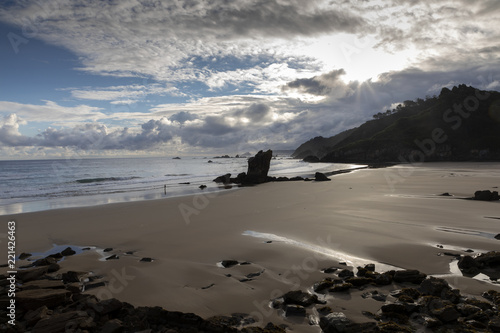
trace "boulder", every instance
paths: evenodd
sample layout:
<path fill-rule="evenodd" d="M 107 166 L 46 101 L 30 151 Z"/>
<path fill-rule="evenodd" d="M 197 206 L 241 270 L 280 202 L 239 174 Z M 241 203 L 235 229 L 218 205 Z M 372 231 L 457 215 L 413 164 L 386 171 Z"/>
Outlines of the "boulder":
<path fill-rule="evenodd" d="M 20 254 L 18 259 L 20 260 L 24 260 L 32 256 L 32 254 L 30 253 L 24 253 L 24 252 Z"/>
<path fill-rule="evenodd" d="M 223 175 L 216 178 L 213 181 L 217 183 L 228 184 L 232 183 L 231 182 L 231 174 L 229 173 L 224 175 Z"/>
<path fill-rule="evenodd" d="M 340 278 L 349 278 L 354 276 L 354 273 L 351 271 L 347 269 L 344 269 L 337 274 Z"/>
<path fill-rule="evenodd" d="M 318 172 L 316 172 L 315 175 L 315 181 L 330 181 L 331 179 L 327 178 L 325 174 Z"/>
<path fill-rule="evenodd" d="M 429 277 L 429 278 L 424 280 L 420 285 L 419 290 L 421 294 L 427 296 L 431 296 L 442 297 L 444 293 L 448 292 L 446 291 L 451 291 L 451 288 L 446 280 L 438 278 L 433 277 Z"/>
<path fill-rule="evenodd" d="M 396 271 L 393 278 L 394 281 L 399 283 L 404 282 L 408 282 L 416 284 L 420 284 L 426 278 L 426 274 L 422 273 L 421 273 L 417 270 L 403 270 L 399 271 Z"/>
<path fill-rule="evenodd" d="M 48 267 L 46 266 L 45 266 L 37 268 L 18 271 L 16 277 L 19 281 L 26 282 L 38 279 L 44 275 L 48 272 Z"/>
<path fill-rule="evenodd" d="M 84 311 L 72 311 L 60 314 L 56 314 L 48 318 L 40 320 L 33 328 L 32 333 L 46 333 L 67 332 L 69 327 L 73 331 L 81 331 L 80 328 L 89 328 L 95 325 L 92 318 Z"/>
<path fill-rule="evenodd" d="M 71 247 L 68 247 L 62 251 L 61 254 L 64 256 L 70 256 L 76 254 L 76 250 L 75 252 Z"/>
<path fill-rule="evenodd" d="M 68 300 L 71 293 L 64 289 L 31 289 L 29 290 L 24 290 L 16 293 L 16 300 L 19 304 L 21 308 L 28 310 L 34 310 L 44 305 L 50 308 L 51 307 L 62 304 Z"/>
<path fill-rule="evenodd" d="M 487 190 L 479 190 L 474 193 L 474 200 L 487 201 L 495 201 L 500 200 L 500 197 L 497 191 L 492 191 L 494 192 Z"/>
<path fill-rule="evenodd" d="M 221 264 L 224 268 L 228 268 L 233 266 L 238 265 L 238 261 L 234 260 L 223 260 L 222 259 Z"/>
<path fill-rule="evenodd" d="M 496 267 L 500 266 L 500 251 L 489 251 L 491 252 L 483 253 L 481 254 L 474 259 L 477 264 L 478 264 L 480 268 L 489 268 Z"/>
<path fill-rule="evenodd" d="M 203 190 L 204 189 L 208 187 L 205 185 L 200 185 L 199 188 Z"/>
<path fill-rule="evenodd" d="M 272 158 L 272 151 L 270 150 L 264 152 L 261 150 L 253 157 L 248 159 L 248 167 L 247 174 L 245 178 L 244 182 L 248 184 L 258 184 L 263 183 L 268 181 L 268 173 L 270 166 L 270 162 Z"/>
<path fill-rule="evenodd" d="M 296 291 L 292 291 L 288 292 L 282 296 L 285 304 L 299 305 L 305 307 L 307 307 L 318 302 L 318 298 L 316 295 L 312 295 L 306 292 L 304 292 L 300 290 L 294 290 Z"/>
<path fill-rule="evenodd" d="M 458 266 L 461 271 L 465 274 L 471 275 L 475 275 L 479 273 L 479 264 L 470 256 L 462 256 L 458 262 Z"/>
<path fill-rule="evenodd" d="M 303 306 L 297 305 L 286 305 L 285 308 L 285 316 L 287 317 L 294 316 L 305 317 L 306 315 L 306 310 Z"/>
<path fill-rule="evenodd" d="M 35 267 L 44 266 L 49 266 L 49 265 L 57 263 L 57 259 L 56 259 L 52 257 L 47 257 L 45 258 L 36 260 L 32 265 Z"/>

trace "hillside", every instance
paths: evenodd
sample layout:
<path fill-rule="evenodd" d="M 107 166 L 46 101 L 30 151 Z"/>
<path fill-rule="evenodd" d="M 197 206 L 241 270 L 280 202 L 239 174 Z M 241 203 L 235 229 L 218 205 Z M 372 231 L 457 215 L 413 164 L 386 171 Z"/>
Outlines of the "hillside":
<path fill-rule="evenodd" d="M 451 89 L 443 88 L 439 96 L 413 101 L 406 101 L 395 109 L 374 115 L 373 119 L 356 128 L 348 130 L 329 138 L 318 137 L 310 140 L 296 149 L 293 156 L 299 158 L 311 155 L 319 157 L 322 162 L 356 162 L 360 163 L 375 162 L 433 161 L 476 160 L 500 160 L 500 93 L 492 91 L 482 91 L 463 85 Z"/>

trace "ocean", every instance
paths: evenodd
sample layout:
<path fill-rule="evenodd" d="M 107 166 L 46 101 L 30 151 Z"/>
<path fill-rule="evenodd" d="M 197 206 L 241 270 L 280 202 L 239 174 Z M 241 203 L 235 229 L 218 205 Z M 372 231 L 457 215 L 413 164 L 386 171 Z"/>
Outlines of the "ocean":
<path fill-rule="evenodd" d="M 200 193 L 199 185 L 207 185 L 206 192 L 223 190 L 212 180 L 218 176 L 229 173 L 235 176 L 239 173 L 247 171 L 247 158 L 182 157 L 178 160 L 171 157 L 149 157 L 147 158 L 113 158 L 0 161 L 0 215 L 81 206 L 88 206 L 118 202 L 146 200 Z M 286 156 L 278 156 L 271 161 L 270 176 L 294 176 L 313 177 L 316 171 L 325 172 L 356 167 L 349 164 L 309 163 Z M 163 188 L 166 184 L 166 194 Z"/>

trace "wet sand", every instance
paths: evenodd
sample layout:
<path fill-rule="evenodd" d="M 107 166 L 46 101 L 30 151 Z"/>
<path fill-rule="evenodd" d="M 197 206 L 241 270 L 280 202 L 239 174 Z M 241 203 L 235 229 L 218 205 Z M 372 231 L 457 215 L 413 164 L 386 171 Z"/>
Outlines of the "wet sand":
<path fill-rule="evenodd" d="M 464 250 L 472 249 L 475 253 L 500 250 L 500 241 L 494 238 L 500 231 L 500 202 L 482 202 L 462 198 L 471 197 L 476 190 L 495 190 L 500 184 L 499 163 L 432 163 L 417 167 L 398 166 L 382 169 L 367 169 L 334 176 L 330 182 L 298 182 L 270 183 L 240 190 L 174 198 L 27 213 L 0 217 L 4 225 L 9 219 L 17 222 L 17 252 L 44 252 L 56 245 L 94 246 L 99 249 L 114 248 L 105 255 L 117 254 L 120 259 L 105 261 L 95 249 L 67 258 L 61 264 L 63 271 L 72 270 L 91 271 L 106 278 L 109 286 L 87 291 L 103 298 L 112 297 L 137 305 L 157 305 L 172 311 L 193 312 L 201 316 L 226 315 L 236 312 L 250 313 L 259 321 L 301 325 L 300 331 L 318 331 L 304 321 L 285 319 L 269 306 L 269 301 L 293 289 L 311 290 L 313 284 L 327 276 L 319 270 L 331 266 L 340 267 L 339 262 L 355 267 L 373 262 L 378 272 L 388 269 L 417 269 L 424 273 L 445 277 L 451 285 L 466 294 L 477 295 L 488 289 L 500 290 L 498 285 L 449 273 L 453 258 L 442 253 L 447 252 L 465 254 Z M 360 311 L 376 311 L 381 304 L 371 299 L 362 299 L 361 291 L 343 295 L 328 296 L 327 303 L 335 311 L 343 311 L 352 320 L 367 321 Z M 223 268 L 218 263 L 227 258 L 251 264 Z M 139 262 L 142 257 L 152 257 L 154 262 Z M 255 274 L 251 281 L 241 282 L 249 274 Z M 446 191 L 453 196 L 441 196 Z"/>

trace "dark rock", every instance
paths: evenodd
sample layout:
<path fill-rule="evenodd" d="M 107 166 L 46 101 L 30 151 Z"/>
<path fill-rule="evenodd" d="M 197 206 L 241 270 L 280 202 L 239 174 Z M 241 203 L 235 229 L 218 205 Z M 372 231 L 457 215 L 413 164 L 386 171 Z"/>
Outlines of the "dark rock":
<path fill-rule="evenodd" d="M 291 291 L 282 296 L 285 304 L 289 304 L 298 305 L 306 307 L 310 306 L 313 304 L 318 303 L 318 298 L 316 295 L 312 295 L 306 292 L 303 292 L 299 290 L 294 290 L 296 291 Z"/>
<path fill-rule="evenodd" d="M 456 305 L 456 309 L 464 316 L 468 317 L 482 311 L 481 308 L 478 307 L 474 305 L 464 303 L 460 303 Z"/>
<path fill-rule="evenodd" d="M 44 266 L 49 266 L 49 265 L 57 263 L 57 259 L 51 257 L 47 257 L 45 258 L 36 260 L 32 265 L 35 267 Z"/>
<path fill-rule="evenodd" d="M 386 304 L 381 307 L 382 312 L 385 313 L 396 313 L 405 314 L 407 313 L 405 305 L 396 303 L 389 303 L 391 304 Z"/>
<path fill-rule="evenodd" d="M 363 293 L 361 296 L 364 298 L 371 298 L 377 301 L 385 302 L 387 298 L 387 295 L 381 294 L 376 290 L 371 290 L 373 291 Z"/>
<path fill-rule="evenodd" d="M 305 317 L 306 315 L 306 310 L 303 306 L 297 305 L 286 305 L 285 308 L 285 315 L 286 317 L 295 316 Z"/>
<path fill-rule="evenodd" d="M 64 283 L 80 282 L 80 276 L 84 275 L 84 273 L 80 273 L 73 271 L 69 271 L 67 272 L 62 274 L 62 279 Z"/>
<path fill-rule="evenodd" d="M 497 234 L 494 238 L 498 240 L 500 240 L 500 234 Z"/>
<path fill-rule="evenodd" d="M 239 263 L 241 265 L 249 265 L 252 263 L 250 262 L 247 261 Z"/>
<path fill-rule="evenodd" d="M 37 289 L 62 289 L 66 287 L 62 281 L 63 280 L 34 280 L 22 284 L 22 290 Z"/>
<path fill-rule="evenodd" d="M 21 281 L 26 282 L 38 279 L 44 275 L 48 272 L 48 266 L 43 266 L 45 267 L 41 267 L 32 269 L 22 270 L 18 271 L 15 278 Z"/>
<path fill-rule="evenodd" d="M 207 164 L 208 163 L 213 163 L 213 161 L 212 160 L 208 160 Z"/>
<path fill-rule="evenodd" d="M 16 301 L 20 306 L 22 308 L 28 310 L 34 310 L 44 305 L 50 308 L 51 307 L 62 304 L 69 299 L 70 292 L 64 289 L 32 289 L 30 290 L 24 290 L 16 293 Z"/>
<path fill-rule="evenodd" d="M 272 150 L 265 151 L 267 152 L 260 151 L 253 157 L 248 159 L 248 168 L 246 176 L 244 180 L 245 183 L 256 184 L 267 182 L 268 177 L 268 173 L 270 166 L 270 162 L 272 158 Z"/>
<path fill-rule="evenodd" d="M 256 277 L 260 276 L 264 271 L 259 271 L 261 272 L 250 273 L 246 275 L 246 278 L 250 279 Z"/>
<path fill-rule="evenodd" d="M 362 332 L 366 333 L 379 331 L 377 329 L 377 325 L 375 322 L 359 323 L 355 323 L 348 319 L 343 313 L 339 312 L 332 312 L 323 317 L 320 318 L 320 327 L 324 333 L 355 333 Z"/>
<path fill-rule="evenodd" d="M 233 266 L 238 265 L 238 261 L 234 260 L 223 260 L 222 259 L 221 264 L 224 268 L 228 268 Z"/>
<path fill-rule="evenodd" d="M 500 332 L 500 318 L 498 317 L 494 318 L 492 318 L 488 323 L 488 329 L 492 331 L 493 332 Z"/>
<path fill-rule="evenodd" d="M 24 252 L 20 254 L 18 258 L 20 260 L 24 260 L 32 256 L 32 254 L 30 253 L 24 253 Z"/>
<path fill-rule="evenodd" d="M 99 332 L 100 333 L 120 333 L 124 331 L 124 327 L 122 322 L 118 319 L 111 319 L 104 324 Z"/>
<path fill-rule="evenodd" d="M 408 282 L 416 284 L 420 284 L 426 277 L 426 274 L 422 273 L 421 273 L 417 270 L 403 270 L 399 271 L 396 271 L 393 278 L 394 281 L 399 283 L 404 282 Z"/>
<path fill-rule="evenodd" d="M 489 252 L 480 254 L 474 259 L 477 264 L 478 264 L 480 268 L 492 268 L 500 266 L 500 251 L 491 251 Z"/>
<path fill-rule="evenodd" d="M 443 193 L 439 196 L 451 196 L 451 194 L 447 192 Z"/>
<path fill-rule="evenodd" d="M 114 254 L 110 256 L 105 258 L 105 260 L 115 260 L 119 259 L 119 256 L 115 254 Z"/>
<path fill-rule="evenodd" d="M 339 268 L 331 267 L 329 268 L 322 269 L 323 272 L 329 274 L 336 272 L 338 269 Z"/>
<path fill-rule="evenodd" d="M 305 162 L 313 163 L 317 163 L 321 161 L 320 160 L 317 156 L 311 155 L 307 156 L 302 160 Z"/>
<path fill-rule="evenodd" d="M 330 292 L 341 292 L 348 291 L 349 289 L 353 287 L 353 285 L 349 283 L 341 283 L 343 284 L 338 284 L 334 285 L 334 287 L 329 289 Z"/>
<path fill-rule="evenodd" d="M 475 275 L 479 273 L 479 264 L 470 256 L 462 256 L 458 262 L 458 266 L 459 268 L 463 273 L 471 275 Z"/>
<path fill-rule="evenodd" d="M 451 290 L 450 286 L 446 280 L 433 277 L 430 277 L 426 279 L 420 284 L 419 290 L 421 294 L 427 296 L 431 296 L 442 297 L 444 293 Z"/>
<path fill-rule="evenodd" d="M 340 278 L 344 278 L 353 277 L 354 275 L 355 274 L 351 271 L 347 269 L 344 269 L 337 274 Z"/>
<path fill-rule="evenodd" d="M 138 261 L 143 262 L 152 262 L 153 260 L 153 259 L 149 257 L 146 257 L 142 258 Z"/>
<path fill-rule="evenodd" d="M 391 275 L 384 273 L 375 276 L 375 283 L 378 285 L 387 285 L 391 284 L 393 279 Z"/>
<path fill-rule="evenodd" d="M 43 319 L 49 318 L 52 313 L 52 310 L 49 310 L 47 306 L 43 305 L 35 310 L 30 310 L 24 315 L 23 320 L 26 321 L 27 325 L 29 326 L 33 326 L 39 321 Z"/>
<path fill-rule="evenodd" d="M 90 283 L 86 283 L 84 287 L 85 292 L 86 291 L 97 288 L 106 286 L 106 283 L 102 281 L 100 282 Z"/>
<path fill-rule="evenodd" d="M 199 188 L 203 190 L 204 189 L 208 187 L 205 185 L 200 185 Z"/>
<path fill-rule="evenodd" d="M 69 327 L 75 331 L 81 331 L 81 329 L 89 328 L 95 325 L 91 317 L 84 311 L 73 311 L 59 314 L 55 314 L 49 318 L 43 319 L 37 322 L 32 331 L 34 333 L 46 333 L 66 332 Z"/>
<path fill-rule="evenodd" d="M 316 283 L 313 288 L 315 292 L 320 292 L 330 288 L 334 286 L 335 284 L 333 281 L 329 280 L 323 280 L 323 281 Z"/>
<path fill-rule="evenodd" d="M 232 174 L 228 173 L 227 174 L 220 176 L 214 179 L 213 181 L 217 183 L 228 184 L 232 183 L 231 182 L 231 175 Z"/>
<path fill-rule="evenodd" d="M 374 272 L 375 272 L 375 264 L 371 263 L 372 264 L 366 264 L 364 268 L 369 271 Z"/>
<path fill-rule="evenodd" d="M 318 172 L 316 172 L 315 175 L 315 181 L 329 181 L 332 180 L 328 178 L 325 174 Z"/>
<path fill-rule="evenodd" d="M 111 299 L 104 300 L 94 304 L 91 304 L 91 306 L 95 312 L 101 315 L 104 315 L 112 313 L 116 311 L 118 311 L 123 308 L 123 303 L 115 298 L 111 298 Z"/>
<path fill-rule="evenodd" d="M 373 282 L 373 280 L 368 278 L 362 277 L 353 277 L 346 279 L 347 284 L 348 283 L 351 283 L 352 285 L 357 287 L 365 285 Z"/>
<path fill-rule="evenodd" d="M 70 256 L 76 254 L 76 250 L 75 252 L 71 247 L 68 247 L 62 251 L 61 252 L 62 255 L 65 256 Z"/>
<path fill-rule="evenodd" d="M 113 250 L 113 248 L 106 248 L 102 251 L 105 252 L 109 252 Z"/>
<path fill-rule="evenodd" d="M 488 190 L 485 190 L 481 191 L 476 191 L 474 194 L 474 200 L 487 201 L 495 201 L 500 200 L 500 197 L 497 191 L 494 191 L 492 192 Z"/>
<path fill-rule="evenodd" d="M 344 313 L 340 312 L 332 312 L 321 318 L 320 319 L 320 327 L 324 333 L 335 333 L 346 332 L 346 329 L 353 323 L 345 315 Z"/>
<path fill-rule="evenodd" d="M 289 179 L 291 181 L 304 181 L 304 178 L 299 176 L 296 176 Z"/>
<path fill-rule="evenodd" d="M 441 321 L 446 323 L 454 321 L 460 317 L 460 313 L 451 305 L 449 305 L 439 308 L 433 308 L 431 311 L 432 314 Z"/>
<path fill-rule="evenodd" d="M 47 258 L 53 258 L 57 260 L 62 259 L 64 257 L 62 253 L 59 252 L 59 253 L 52 254 L 47 256 Z"/>

